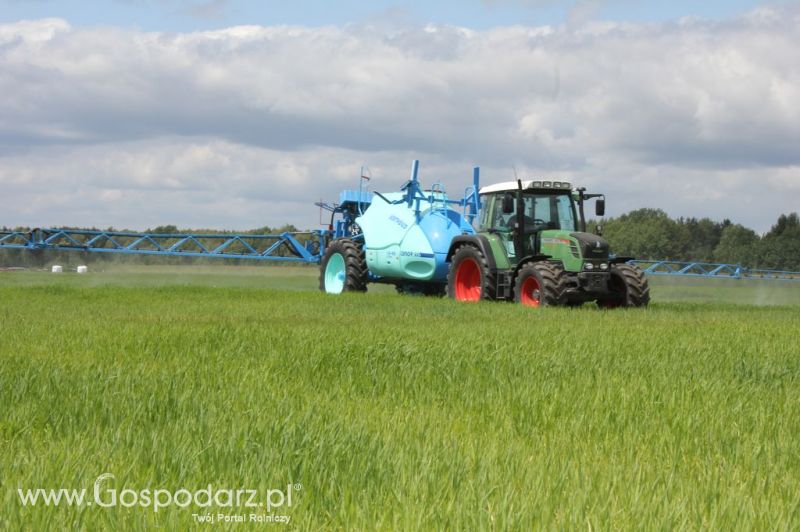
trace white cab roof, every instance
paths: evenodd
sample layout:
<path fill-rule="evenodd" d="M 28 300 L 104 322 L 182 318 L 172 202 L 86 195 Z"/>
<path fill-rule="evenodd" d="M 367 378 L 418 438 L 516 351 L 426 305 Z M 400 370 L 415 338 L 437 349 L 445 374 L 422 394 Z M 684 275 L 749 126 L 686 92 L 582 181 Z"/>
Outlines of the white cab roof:
<path fill-rule="evenodd" d="M 545 180 L 538 179 L 536 180 L 523 180 L 522 185 L 523 189 L 533 189 L 558 190 L 571 191 L 571 185 L 569 182 Z M 516 181 L 507 181 L 486 186 L 480 189 L 480 194 L 483 194 L 495 192 L 514 191 L 518 189 L 518 185 Z"/>

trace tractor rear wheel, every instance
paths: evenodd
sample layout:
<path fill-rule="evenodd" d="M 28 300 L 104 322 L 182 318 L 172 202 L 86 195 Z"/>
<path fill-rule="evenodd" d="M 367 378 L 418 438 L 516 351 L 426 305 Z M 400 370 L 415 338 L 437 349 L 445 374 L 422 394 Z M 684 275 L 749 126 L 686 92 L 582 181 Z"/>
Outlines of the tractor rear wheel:
<path fill-rule="evenodd" d="M 566 286 L 566 280 L 563 267 L 559 264 L 544 262 L 529 262 L 521 267 L 516 276 L 514 288 L 515 301 L 526 306 L 535 307 L 561 305 L 565 303 L 564 298 Z"/>
<path fill-rule="evenodd" d="M 452 258 L 447 278 L 448 279 L 447 292 L 450 297 L 458 301 L 475 302 L 482 300 L 491 300 L 495 298 L 496 288 L 496 279 L 488 264 L 486 257 L 477 247 L 470 245 L 463 245 L 457 248 Z"/>
<path fill-rule="evenodd" d="M 362 249 L 350 239 L 338 239 L 331 242 L 327 248 L 320 264 L 320 290 L 327 293 L 334 294 L 345 292 L 363 292 L 367 290 L 368 270 L 365 255 Z"/>
<path fill-rule="evenodd" d="M 610 278 L 608 286 L 611 295 L 598 299 L 597 304 L 600 308 L 635 307 L 647 307 L 650 298 L 648 281 L 643 271 L 636 266 L 622 263 L 624 264 L 614 264 L 610 269 Z"/>

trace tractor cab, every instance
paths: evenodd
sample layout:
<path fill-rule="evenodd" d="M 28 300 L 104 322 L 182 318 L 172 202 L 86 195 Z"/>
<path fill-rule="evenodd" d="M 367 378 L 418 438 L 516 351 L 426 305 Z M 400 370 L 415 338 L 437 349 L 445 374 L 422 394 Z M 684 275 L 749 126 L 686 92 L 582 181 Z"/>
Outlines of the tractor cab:
<path fill-rule="evenodd" d="M 569 182 L 527 181 L 518 183 L 514 182 L 500 183 L 481 189 L 481 198 L 483 207 L 479 230 L 497 235 L 503 243 L 506 252 L 513 263 L 523 257 L 541 254 L 544 234 L 551 231 L 572 233 L 579 230 L 577 213 Z"/>
<path fill-rule="evenodd" d="M 561 261 L 567 271 L 579 272 L 586 267 L 607 268 L 609 246 L 600 236 L 585 233 L 584 202 L 592 198 L 599 198 L 596 204 L 596 214 L 601 217 L 604 213 L 604 197 L 600 194 L 586 194 L 584 189 L 573 190 L 569 182 L 528 180 L 530 181 L 505 182 L 485 187 L 481 191 L 482 209 L 479 231 L 497 240 L 507 258 L 510 268 L 526 258 L 544 256 Z"/>

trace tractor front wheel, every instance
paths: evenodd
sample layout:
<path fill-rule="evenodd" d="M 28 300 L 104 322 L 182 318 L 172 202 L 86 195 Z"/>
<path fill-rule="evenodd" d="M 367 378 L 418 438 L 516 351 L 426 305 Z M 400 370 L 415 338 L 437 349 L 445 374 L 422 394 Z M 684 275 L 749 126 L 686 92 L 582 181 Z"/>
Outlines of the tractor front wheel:
<path fill-rule="evenodd" d="M 515 301 L 523 305 L 537 308 L 543 306 L 560 305 L 564 304 L 565 278 L 563 269 L 559 264 L 543 262 L 530 262 L 520 268 L 516 276 L 514 289 Z"/>
<path fill-rule="evenodd" d="M 365 255 L 362 249 L 349 239 L 338 239 L 331 242 L 327 248 L 320 264 L 320 290 L 327 293 L 334 294 L 345 292 L 364 292 L 367 288 L 368 272 Z"/>
<path fill-rule="evenodd" d="M 470 245 L 461 245 L 455 252 L 452 258 L 448 276 L 447 292 L 450 297 L 458 301 L 475 302 L 482 300 L 490 300 L 494 299 L 496 287 L 495 277 L 489 266 L 486 258 L 477 247 Z"/>
<path fill-rule="evenodd" d="M 597 304 L 600 308 L 635 307 L 646 307 L 650 299 L 648 282 L 644 272 L 636 266 L 629 264 L 614 264 L 610 270 L 610 278 L 608 286 L 611 295 L 598 299 Z"/>

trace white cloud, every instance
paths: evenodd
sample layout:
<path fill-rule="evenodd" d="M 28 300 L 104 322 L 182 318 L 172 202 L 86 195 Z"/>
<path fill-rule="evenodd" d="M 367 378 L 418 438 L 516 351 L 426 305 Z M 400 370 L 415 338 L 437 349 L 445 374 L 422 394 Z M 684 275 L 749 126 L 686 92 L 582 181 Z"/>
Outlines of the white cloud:
<path fill-rule="evenodd" d="M 116 28 L 80 29 L 56 19 L 0 25 L 0 181 L 5 199 L 0 224 L 83 224 L 140 227 L 162 223 L 240 228 L 289 222 L 308 227 L 317 221 L 313 201 L 334 198 L 339 189 L 355 184 L 360 164 L 369 164 L 381 189 L 393 189 L 404 179 L 411 157 L 423 159 L 423 179 L 441 179 L 455 192 L 468 185 L 471 164 L 481 164 L 485 182 L 507 178 L 513 165 L 521 172 L 552 175 L 608 192 L 610 214 L 646 205 L 660 207 L 675 215 L 729 217 L 764 231 L 781 212 L 797 210 L 800 155 L 800 12 L 792 8 L 762 9 L 728 22 L 682 21 L 656 24 L 584 23 L 562 27 L 504 27 L 480 32 L 445 26 L 386 30 L 367 26 L 309 28 L 248 26 L 201 33 L 147 33 Z"/>

